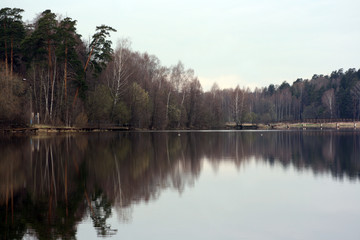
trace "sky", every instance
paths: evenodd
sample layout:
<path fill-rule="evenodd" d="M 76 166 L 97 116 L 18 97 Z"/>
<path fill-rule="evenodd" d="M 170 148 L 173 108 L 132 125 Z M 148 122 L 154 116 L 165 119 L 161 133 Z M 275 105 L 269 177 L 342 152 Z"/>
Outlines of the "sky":
<path fill-rule="evenodd" d="M 60 1 L 44 0 L 1 0 L 0 7 L 16 7 L 24 9 L 23 20 L 32 22 L 37 15 L 48 8 L 57 14 L 77 20 L 77 29 L 84 39 L 90 39 L 98 25 L 105 24 L 118 30 L 112 34 L 113 43 L 122 38 L 130 38 L 132 50 L 152 54 L 158 57 L 163 65 L 170 67 L 181 61 L 188 68 L 193 68 L 202 85 L 204 90 L 209 90 L 215 81 L 221 88 L 250 87 L 264 87 L 270 84 L 280 85 L 284 81 L 291 83 L 299 78 L 308 79 L 315 74 L 329 75 L 333 70 L 354 68 L 358 69 L 360 65 L 360 1 L 356 0 L 183 0 L 104 0 L 98 1 L 90 0 L 84 1 L 64 0 Z"/>

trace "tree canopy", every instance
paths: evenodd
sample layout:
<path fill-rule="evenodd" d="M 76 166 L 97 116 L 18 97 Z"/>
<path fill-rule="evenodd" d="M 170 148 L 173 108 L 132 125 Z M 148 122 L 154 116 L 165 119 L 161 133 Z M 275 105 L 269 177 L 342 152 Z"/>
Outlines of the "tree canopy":
<path fill-rule="evenodd" d="M 267 87 L 252 90 L 238 86 L 221 90 L 215 82 L 210 91 L 204 91 L 194 71 L 185 67 L 181 61 L 172 66 L 163 66 L 156 56 L 131 50 L 131 42 L 127 39 L 120 40 L 114 51 L 110 35 L 117 31 L 108 25 L 98 25 L 89 43 L 82 39 L 76 28 L 77 21 L 69 17 L 63 18 L 49 10 L 45 10 L 36 17 L 32 23 L 26 25 L 22 20 L 23 10 L 18 8 L 2 8 L 0 12 L 0 82 L 4 93 L 0 105 L 7 113 L 1 115 L 1 120 L 5 122 L 18 121 L 29 124 L 35 114 L 39 113 L 41 123 L 60 125 L 97 125 L 101 124 L 114 125 L 129 125 L 135 128 L 157 129 L 186 128 L 223 128 L 227 122 L 241 123 L 245 122 L 264 123 L 283 121 L 303 121 L 307 119 L 319 119 L 323 118 L 334 119 L 342 118 L 360 120 L 360 70 L 352 69 L 345 71 L 341 69 L 334 71 L 329 75 L 314 74 L 311 79 L 297 79 L 290 85 L 286 80 L 279 85 L 271 84 Z"/>

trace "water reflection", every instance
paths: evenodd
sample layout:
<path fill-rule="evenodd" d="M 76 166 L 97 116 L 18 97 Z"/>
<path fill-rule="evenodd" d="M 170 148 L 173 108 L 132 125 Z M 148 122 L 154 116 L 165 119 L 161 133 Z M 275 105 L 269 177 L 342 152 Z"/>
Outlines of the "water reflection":
<path fill-rule="evenodd" d="M 337 180 L 358 181 L 360 171 L 360 134 L 356 132 L 315 132 L 258 132 L 182 132 L 180 136 L 177 132 L 149 132 L 107 133 L 75 135 L 64 135 L 53 137 L 0 137 L 0 234 L 5 239 L 18 239 L 29 235 L 40 239 L 75 238 L 78 224 L 85 218 L 89 217 L 98 236 L 111 236 L 118 231 L 107 221 L 115 210 L 121 222 L 131 221 L 131 209 L 134 204 L 142 201 L 147 202 L 157 199 L 163 190 L 169 188 L 182 192 L 186 186 L 193 186 L 201 171 L 203 160 L 207 159 L 215 169 L 224 161 L 231 162 L 236 167 L 246 166 L 252 159 L 272 165 L 280 164 L 285 168 L 293 166 L 300 171 L 311 171 L 315 174 L 330 174 Z"/>

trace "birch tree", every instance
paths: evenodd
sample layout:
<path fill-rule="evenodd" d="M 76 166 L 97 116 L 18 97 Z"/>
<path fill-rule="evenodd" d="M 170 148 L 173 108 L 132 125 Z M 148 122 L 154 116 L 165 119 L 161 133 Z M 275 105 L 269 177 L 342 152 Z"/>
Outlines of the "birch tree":
<path fill-rule="evenodd" d="M 232 103 L 233 109 L 233 118 L 236 123 L 241 123 L 243 115 L 244 106 L 245 102 L 245 95 L 244 91 L 246 90 L 241 90 L 239 86 L 238 84 L 234 91 L 233 96 L 233 105 Z"/>
<path fill-rule="evenodd" d="M 129 59 L 130 53 L 130 41 L 127 39 L 123 39 L 118 41 L 117 46 L 114 53 L 112 62 L 110 62 L 107 69 L 106 76 L 107 86 L 109 87 L 113 100 L 113 107 L 115 107 L 121 97 L 126 91 L 129 78 L 131 75 L 130 69 L 126 67 L 126 64 Z"/>
<path fill-rule="evenodd" d="M 184 65 L 179 60 L 178 64 L 171 68 L 170 81 L 171 83 L 174 87 L 175 92 L 179 97 L 178 107 L 180 111 L 180 115 L 178 123 L 177 124 L 178 129 L 182 123 L 182 120 L 186 120 L 186 116 L 183 114 L 187 112 L 186 111 L 184 107 L 184 103 L 186 96 L 187 92 L 189 92 L 190 83 L 194 78 L 194 72 L 191 68 L 185 71 Z M 168 93 L 168 104 L 170 100 L 171 90 Z M 168 105 L 167 103 L 167 109 L 168 107 L 169 103 Z"/>
<path fill-rule="evenodd" d="M 335 103 L 335 95 L 333 87 L 325 92 L 324 93 L 322 97 L 322 102 L 328 110 L 330 113 L 330 118 L 333 118 L 333 114 Z"/>
<path fill-rule="evenodd" d="M 54 101 L 55 78 L 54 76 L 56 73 L 54 61 L 56 58 L 54 55 L 54 48 L 56 37 L 56 28 L 57 26 L 56 15 L 49 10 L 45 10 L 40 16 L 40 17 L 36 24 L 38 26 L 32 35 L 32 39 L 38 47 L 39 49 L 35 50 L 39 55 L 47 54 L 47 66 L 48 70 L 47 75 L 47 83 L 43 88 L 48 88 L 43 91 L 47 93 L 45 96 L 46 109 L 45 122 L 49 116 L 50 120 L 52 120 L 53 105 Z M 50 98 L 50 104 L 48 99 Z M 49 87 L 51 90 L 49 91 Z"/>
<path fill-rule="evenodd" d="M 170 109 L 171 107 L 171 112 L 177 112 L 182 110 L 177 107 L 178 106 L 170 106 L 170 99 L 173 92 L 178 93 L 180 92 L 181 87 L 181 81 L 182 75 L 184 72 L 184 68 L 183 64 L 179 61 L 177 65 L 173 66 L 171 69 L 169 81 L 170 83 L 167 94 L 166 114 L 166 118 L 169 124 L 169 115 Z M 176 119 L 178 119 L 178 124 L 180 121 L 180 117 Z"/>

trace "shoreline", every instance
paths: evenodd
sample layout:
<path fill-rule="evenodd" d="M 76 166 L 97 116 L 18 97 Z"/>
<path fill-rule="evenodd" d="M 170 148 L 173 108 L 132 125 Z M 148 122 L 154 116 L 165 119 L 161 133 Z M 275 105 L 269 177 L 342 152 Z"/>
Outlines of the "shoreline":
<path fill-rule="evenodd" d="M 289 129 L 296 129 L 300 130 L 313 129 L 335 129 L 333 130 L 345 129 L 349 130 L 351 129 L 356 130 L 360 130 L 360 121 L 356 121 L 352 122 L 339 122 L 319 123 L 302 122 L 296 123 L 278 123 L 270 124 L 271 129 L 284 129 L 282 130 Z"/>
<path fill-rule="evenodd" d="M 68 127 L 62 126 L 40 125 L 34 125 L 26 127 L 4 128 L 0 128 L 0 133 L 5 134 L 24 134 L 37 135 L 60 133 L 74 133 L 97 132 L 131 131 L 166 131 L 197 130 L 266 130 L 335 130 L 353 130 L 355 131 L 360 130 L 360 120 L 355 122 L 340 122 L 318 123 L 299 122 L 297 123 L 281 123 L 259 124 L 253 124 L 231 125 L 227 125 L 221 128 L 213 129 L 166 129 L 162 130 L 150 129 L 135 129 L 128 127 Z"/>

